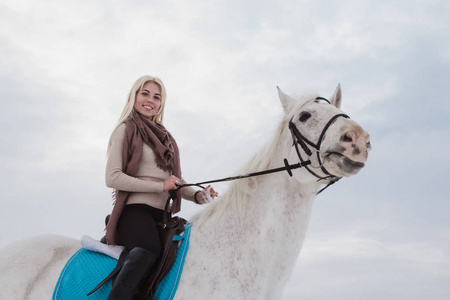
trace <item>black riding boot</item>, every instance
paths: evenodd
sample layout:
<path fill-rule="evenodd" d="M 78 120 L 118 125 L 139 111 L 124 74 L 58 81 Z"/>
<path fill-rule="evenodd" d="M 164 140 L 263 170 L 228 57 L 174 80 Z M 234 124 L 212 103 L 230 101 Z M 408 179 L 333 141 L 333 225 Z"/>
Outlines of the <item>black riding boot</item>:
<path fill-rule="evenodd" d="M 155 263 L 158 257 L 156 255 L 149 251 L 139 247 L 134 247 L 129 253 L 126 258 L 122 267 L 113 284 L 111 292 L 107 300 L 130 300 L 137 299 L 140 294 L 140 289 L 150 274 Z"/>

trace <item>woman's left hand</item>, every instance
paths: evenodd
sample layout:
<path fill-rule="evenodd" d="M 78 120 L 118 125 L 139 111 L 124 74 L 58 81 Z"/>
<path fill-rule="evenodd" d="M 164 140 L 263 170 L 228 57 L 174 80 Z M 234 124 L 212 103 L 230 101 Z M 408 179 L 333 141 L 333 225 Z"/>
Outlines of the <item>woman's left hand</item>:
<path fill-rule="evenodd" d="M 205 204 L 210 202 L 210 198 L 211 200 L 214 199 L 217 195 L 218 197 L 218 192 L 216 192 L 209 184 L 209 186 L 205 188 L 206 189 L 200 191 L 195 194 L 195 202 L 199 204 Z"/>

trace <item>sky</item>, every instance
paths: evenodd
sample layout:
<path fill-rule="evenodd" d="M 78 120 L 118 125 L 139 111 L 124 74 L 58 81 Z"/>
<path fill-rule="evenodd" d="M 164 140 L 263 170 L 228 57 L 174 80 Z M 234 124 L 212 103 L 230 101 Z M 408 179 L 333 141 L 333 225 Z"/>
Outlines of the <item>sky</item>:
<path fill-rule="evenodd" d="M 104 184 L 107 142 L 123 108 L 130 86 L 143 74 L 158 75 L 164 82 L 168 93 L 165 124 L 179 143 L 184 178 L 190 183 L 229 176 L 268 140 L 282 115 L 276 86 L 293 95 L 312 90 L 328 98 L 340 82 L 343 94 L 342 109 L 370 133 L 373 148 L 365 168 L 356 176 L 342 180 L 316 198 L 305 242 L 282 299 L 320 300 L 325 299 L 391 300 L 450 299 L 450 209 L 448 175 L 450 144 L 450 20 L 450 1 L 335 1 L 263 1 L 59 1 L 0 1 L 0 94 L 2 117 L 0 121 L 0 247 L 27 237 L 45 233 L 53 233 L 78 238 L 85 234 L 99 238 L 103 232 L 103 218 L 111 211 L 111 191 Z M 188 218 L 203 208 L 184 202 L 181 216 Z M 226 191 L 227 184 L 216 184 L 218 192 Z"/>

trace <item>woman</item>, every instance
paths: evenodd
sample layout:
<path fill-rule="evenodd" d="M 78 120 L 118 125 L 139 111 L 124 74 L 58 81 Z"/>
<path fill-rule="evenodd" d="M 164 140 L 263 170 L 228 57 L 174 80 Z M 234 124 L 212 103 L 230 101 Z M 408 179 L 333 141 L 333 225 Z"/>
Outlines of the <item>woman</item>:
<path fill-rule="evenodd" d="M 161 247 L 157 227 L 162 221 L 164 207 L 170 190 L 174 190 L 183 183 L 181 173 L 178 148 L 174 139 L 162 124 L 166 97 L 166 92 L 163 83 L 159 78 L 148 76 L 143 76 L 136 81 L 132 87 L 122 114 L 109 142 L 106 170 L 106 182 L 107 186 L 115 189 L 115 204 L 109 221 L 106 227 L 106 242 L 111 245 L 118 244 L 123 245 L 130 251 L 119 274 L 114 282 L 110 295 L 108 299 L 134 299 L 140 294 L 140 287 L 150 273 L 161 252 Z M 207 191 L 212 198 L 218 195 L 211 187 L 201 191 L 195 191 L 191 188 L 183 188 L 177 191 L 170 209 L 172 213 L 176 213 L 180 210 L 182 198 L 201 204 L 208 203 Z"/>

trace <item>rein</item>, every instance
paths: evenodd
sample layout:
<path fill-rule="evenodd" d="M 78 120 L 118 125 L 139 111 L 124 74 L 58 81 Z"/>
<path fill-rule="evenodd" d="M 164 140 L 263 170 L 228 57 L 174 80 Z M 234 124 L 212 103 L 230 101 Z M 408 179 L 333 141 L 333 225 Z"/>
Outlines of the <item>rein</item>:
<path fill-rule="evenodd" d="M 175 190 L 169 191 L 172 195 L 176 191 L 184 187 L 197 186 L 204 189 L 203 185 L 207 184 L 230 181 L 264 175 L 278 172 L 287 171 L 291 178 L 293 175 L 291 170 L 304 167 L 314 176 L 319 180 L 332 180 L 316 194 L 319 194 L 331 185 L 335 183 L 342 178 L 332 174 L 323 166 L 322 156 L 324 157 L 320 150 L 321 145 L 327 131 L 332 124 L 340 117 L 349 118 L 349 116 L 343 113 L 334 115 L 327 123 L 322 131 L 317 143 L 312 142 L 302 135 L 291 119 L 289 123 L 289 127 L 297 154 L 300 160 L 300 162 L 296 164 L 289 164 L 286 158 L 284 160 L 284 167 L 275 168 L 263 171 L 255 172 L 244 175 L 233 176 L 220 179 L 205 181 L 197 183 L 189 183 L 180 185 L 179 184 Z M 298 146 L 299 144 L 309 158 L 313 155 L 313 151 L 308 146 L 312 146 L 317 155 L 319 166 L 318 166 L 326 176 L 320 176 L 310 169 L 314 168 L 311 164 L 311 159 L 303 159 Z M 167 211 L 172 196 L 171 194 L 166 203 L 165 211 Z M 330 101 L 322 97 L 316 97 L 316 100 L 323 100 L 330 103 Z"/>
<path fill-rule="evenodd" d="M 192 186 L 196 186 L 204 188 L 202 185 L 206 184 L 222 182 L 230 181 L 258 176 L 279 172 L 283 171 L 287 171 L 290 176 L 293 177 L 292 170 L 303 167 L 312 163 L 308 160 L 295 164 L 289 164 L 287 160 L 288 159 L 284 159 L 285 166 L 283 167 L 276 168 L 257 172 L 251 173 L 244 175 L 233 176 L 220 179 L 213 180 L 196 183 L 179 185 L 176 190 L 185 187 Z"/>
<path fill-rule="evenodd" d="M 284 165 L 286 166 L 267 170 L 251 173 L 244 175 L 233 176 L 220 179 L 213 180 L 196 183 L 190 183 L 179 185 L 177 185 L 177 188 L 169 191 L 169 196 L 166 202 L 164 210 L 163 219 L 163 223 L 162 225 L 165 229 L 168 225 L 168 221 L 170 217 L 171 213 L 169 211 L 169 207 L 172 201 L 176 196 L 176 191 L 184 187 L 197 186 L 203 189 L 205 189 L 203 185 L 213 183 L 223 182 L 230 181 L 258 176 L 279 172 L 283 171 L 287 171 L 291 178 L 293 175 L 291 170 L 303 167 L 312 163 L 308 160 L 295 164 L 289 164 L 287 160 L 288 159 L 284 159 Z"/>

